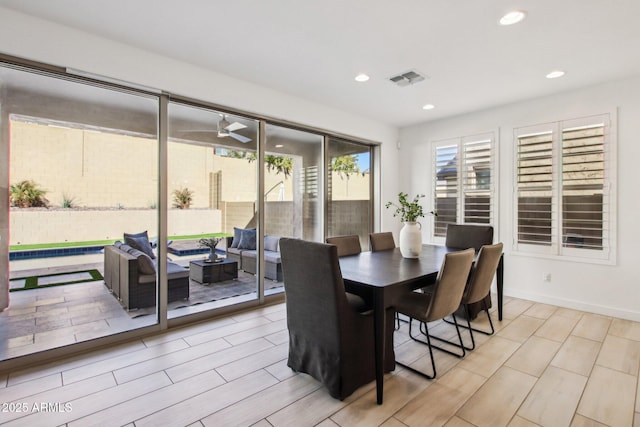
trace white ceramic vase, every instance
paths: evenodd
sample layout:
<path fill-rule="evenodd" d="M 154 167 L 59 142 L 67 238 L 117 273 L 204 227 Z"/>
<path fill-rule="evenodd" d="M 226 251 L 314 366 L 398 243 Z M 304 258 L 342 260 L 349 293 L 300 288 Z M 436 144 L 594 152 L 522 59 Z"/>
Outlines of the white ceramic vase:
<path fill-rule="evenodd" d="M 420 256 L 422 248 L 422 241 L 421 224 L 418 222 L 404 222 L 404 227 L 400 230 L 399 243 L 401 253 L 404 258 L 417 258 Z"/>

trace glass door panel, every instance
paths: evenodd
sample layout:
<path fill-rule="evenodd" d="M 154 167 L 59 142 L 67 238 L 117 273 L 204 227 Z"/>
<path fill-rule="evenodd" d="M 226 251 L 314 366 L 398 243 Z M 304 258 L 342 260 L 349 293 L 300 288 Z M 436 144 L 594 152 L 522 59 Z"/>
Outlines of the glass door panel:
<path fill-rule="evenodd" d="M 364 145 L 330 138 L 328 146 L 329 169 L 328 236 L 359 235 L 362 249 L 367 251 L 369 247 L 369 234 L 372 230 L 371 219 L 371 147 Z"/>
<path fill-rule="evenodd" d="M 323 241 L 323 167 L 323 137 L 319 135 L 269 124 L 266 127 L 266 140 L 264 170 L 265 179 L 264 194 L 265 213 L 264 218 L 264 277 L 265 295 L 281 292 L 283 288 L 278 241 L 279 237 L 291 237 L 314 241 Z"/>
<path fill-rule="evenodd" d="M 158 164 L 158 98 L 35 73 L 16 68 L 0 67 L 0 101 L 1 111 L 0 158 L 8 153 L 8 169 L 0 168 L 0 188 L 9 188 L 11 208 L 0 213 L 0 227 L 9 227 L 9 284 L 0 283 L 0 292 L 9 297 L 9 307 L 0 314 L 0 327 L 3 331 L 0 358 L 14 357 L 89 340 L 157 323 L 157 270 L 154 251 L 148 239 L 157 236 Z M 139 234 L 125 246 L 125 234 Z"/>
<path fill-rule="evenodd" d="M 256 261 L 257 247 L 257 152 L 258 130 L 257 121 L 200 107 L 171 102 L 168 109 L 169 124 L 168 161 L 168 189 L 169 211 L 168 215 L 169 291 L 168 318 L 175 317 L 257 299 Z M 172 297 L 171 268 L 180 273 L 180 268 L 188 272 L 189 298 Z"/>

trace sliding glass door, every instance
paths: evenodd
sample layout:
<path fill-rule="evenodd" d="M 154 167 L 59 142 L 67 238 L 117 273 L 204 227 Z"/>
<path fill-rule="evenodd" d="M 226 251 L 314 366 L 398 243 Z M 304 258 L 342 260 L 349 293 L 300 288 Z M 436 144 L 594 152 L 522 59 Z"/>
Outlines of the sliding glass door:
<path fill-rule="evenodd" d="M 175 317 L 257 299 L 256 261 L 257 249 L 257 211 L 258 165 L 257 159 L 258 131 L 257 121 L 203 107 L 171 102 L 168 109 L 169 127 L 168 156 L 168 192 L 169 206 L 168 219 L 169 293 L 168 318 Z M 188 299 L 172 294 L 172 269 L 175 265 L 188 270 L 190 291 Z"/>
<path fill-rule="evenodd" d="M 224 111 L 196 101 L 125 86 L 38 67 L 0 63 L 0 193 L 7 195 L 0 200 L 0 270 L 9 273 L 0 277 L 0 361 L 92 340 L 103 345 L 101 338 L 123 333 L 126 338 L 187 322 L 178 318 L 204 319 L 209 311 L 236 305 L 245 307 L 280 298 L 284 288 L 278 240 L 284 236 L 322 242 L 327 235 L 358 234 L 365 248 L 371 227 L 370 146 L 328 137 L 324 134 L 292 127 L 268 119 Z"/>
<path fill-rule="evenodd" d="M 153 248 L 147 246 L 146 262 L 138 262 L 141 251 L 124 244 L 125 234 L 145 235 L 152 241 L 158 230 L 158 97 L 100 86 L 7 66 L 0 67 L 1 157 L 7 155 L 9 168 L 1 168 L 0 187 L 8 190 L 10 209 L 0 213 L 2 226 L 8 228 L 9 252 L 9 283 L 0 283 L 1 300 L 10 302 L 0 316 L 1 343 L 0 360 L 94 339 L 146 326 L 157 324 L 157 270 Z"/>
<path fill-rule="evenodd" d="M 365 251 L 369 248 L 369 234 L 372 230 L 372 211 L 371 198 L 372 191 L 371 168 L 371 147 L 362 144 L 331 138 L 328 143 L 328 164 L 327 168 L 329 172 L 328 181 L 328 236 L 355 235 L 360 236 L 361 246 Z"/>
<path fill-rule="evenodd" d="M 323 137 L 320 135 L 275 125 L 267 124 L 264 157 L 264 260 L 263 272 L 265 296 L 283 291 L 281 262 L 278 242 L 280 237 L 291 237 L 314 241 L 323 241 Z"/>

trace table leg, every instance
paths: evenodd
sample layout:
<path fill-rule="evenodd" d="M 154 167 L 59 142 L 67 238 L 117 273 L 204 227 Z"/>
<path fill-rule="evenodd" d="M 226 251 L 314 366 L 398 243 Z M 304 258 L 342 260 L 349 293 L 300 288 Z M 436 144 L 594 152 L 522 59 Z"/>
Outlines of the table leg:
<path fill-rule="evenodd" d="M 501 255 L 496 274 L 497 284 L 498 311 L 498 317 L 500 321 L 503 319 L 503 286 L 504 264 L 503 255 Z"/>
<path fill-rule="evenodd" d="M 386 308 L 384 302 L 384 296 L 383 289 L 378 288 L 374 293 L 374 322 L 375 344 L 375 360 L 376 380 L 377 402 L 379 405 L 383 403 L 383 391 L 385 355 L 386 319 Z"/>

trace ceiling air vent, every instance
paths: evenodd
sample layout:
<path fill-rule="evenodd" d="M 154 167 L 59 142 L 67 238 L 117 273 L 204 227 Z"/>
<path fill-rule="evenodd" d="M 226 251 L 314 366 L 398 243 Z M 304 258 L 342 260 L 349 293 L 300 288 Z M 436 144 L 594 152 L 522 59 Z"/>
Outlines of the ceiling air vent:
<path fill-rule="evenodd" d="M 390 77 L 389 80 L 397 85 L 401 87 L 408 86 L 419 82 L 425 80 L 425 77 L 426 76 L 415 70 L 411 70 L 401 74 Z"/>

